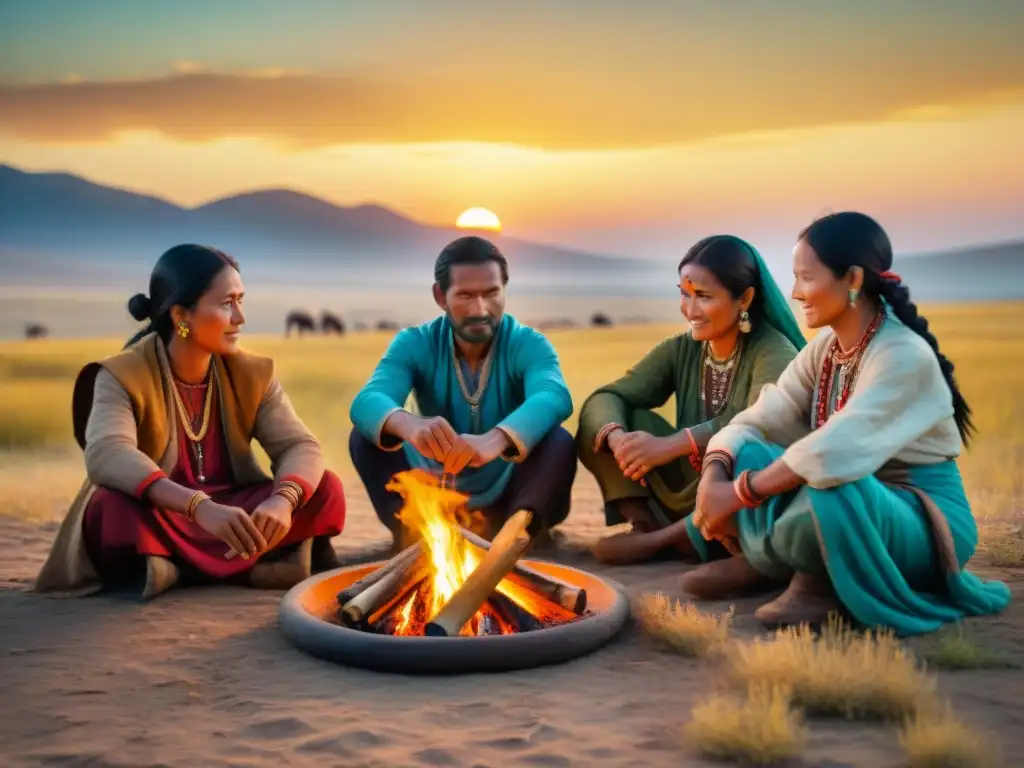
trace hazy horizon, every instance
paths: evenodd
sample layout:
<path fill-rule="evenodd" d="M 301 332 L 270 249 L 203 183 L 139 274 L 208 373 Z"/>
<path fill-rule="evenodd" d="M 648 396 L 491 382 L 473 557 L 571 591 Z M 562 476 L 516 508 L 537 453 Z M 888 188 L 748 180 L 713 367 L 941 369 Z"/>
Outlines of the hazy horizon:
<path fill-rule="evenodd" d="M 909 0 L 903 3 L 813 4 L 791 0 L 771 4 L 559 3 L 525 2 L 499 9 L 459 0 L 437 8 L 403 3 L 185 1 L 169 8 L 104 0 L 39 4 L 12 0 L 0 6 L 0 160 L 28 170 L 58 170 L 191 205 L 250 189 L 285 187 L 345 205 L 375 202 L 429 225 L 450 226 L 467 207 L 485 206 L 500 216 L 506 235 L 595 252 L 668 258 L 710 232 L 728 232 L 749 239 L 767 252 L 790 248 L 796 233 L 823 210 L 861 209 L 883 223 L 900 253 L 928 252 L 1024 238 L 1024 158 L 1018 146 L 1024 131 L 1024 4 L 986 0 L 971 4 Z"/>

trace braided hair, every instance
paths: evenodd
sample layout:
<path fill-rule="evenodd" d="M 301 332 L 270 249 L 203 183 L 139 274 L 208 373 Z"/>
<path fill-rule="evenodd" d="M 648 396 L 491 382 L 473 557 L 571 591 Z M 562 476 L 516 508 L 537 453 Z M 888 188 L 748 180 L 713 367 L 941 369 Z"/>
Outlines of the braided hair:
<path fill-rule="evenodd" d="M 954 374 L 954 364 L 940 351 L 938 341 L 930 330 L 927 319 L 919 313 L 907 287 L 898 276 L 892 273 L 893 255 L 891 243 L 884 229 L 868 215 L 855 212 L 842 212 L 826 215 L 805 228 L 799 237 L 815 251 L 818 258 L 839 278 L 845 277 L 853 266 L 861 267 L 865 273 L 862 294 L 879 302 L 884 301 L 899 320 L 926 341 L 936 355 L 944 378 L 952 394 L 955 422 L 965 446 L 974 431 L 971 410 L 959 389 Z"/>

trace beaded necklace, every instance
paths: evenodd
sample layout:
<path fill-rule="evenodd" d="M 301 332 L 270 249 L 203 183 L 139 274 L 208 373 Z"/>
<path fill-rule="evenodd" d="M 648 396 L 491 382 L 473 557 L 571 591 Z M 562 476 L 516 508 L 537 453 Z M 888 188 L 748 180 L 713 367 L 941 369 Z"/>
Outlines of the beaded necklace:
<path fill-rule="evenodd" d="M 721 360 L 714 357 L 707 341 L 702 344 L 701 385 L 701 400 L 704 407 L 706 417 L 711 418 L 722 412 L 728 400 L 741 351 L 742 339 L 740 339 L 729 356 Z M 710 398 L 708 391 L 708 377 L 711 379 Z"/>
<path fill-rule="evenodd" d="M 842 351 L 837 337 L 833 339 L 824 359 L 818 384 L 817 399 L 812 419 L 812 428 L 817 429 L 826 423 L 830 415 L 828 407 L 836 382 L 836 376 L 839 376 L 839 392 L 834 413 L 841 411 L 849 400 L 851 388 L 856 378 L 865 350 L 880 328 L 885 318 L 885 312 L 883 308 L 874 317 L 858 343 L 846 353 Z"/>

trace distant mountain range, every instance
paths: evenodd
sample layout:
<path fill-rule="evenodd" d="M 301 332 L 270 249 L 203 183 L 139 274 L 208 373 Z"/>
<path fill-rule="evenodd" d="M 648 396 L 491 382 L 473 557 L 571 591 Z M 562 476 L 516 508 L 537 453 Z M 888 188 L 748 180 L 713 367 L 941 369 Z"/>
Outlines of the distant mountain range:
<path fill-rule="evenodd" d="M 244 266 L 255 263 L 270 268 L 304 262 L 326 267 L 430 265 L 444 244 L 466 232 L 423 225 L 379 205 L 339 206 L 299 192 L 282 189 L 262 190 L 231 196 L 191 209 L 155 197 L 99 185 L 73 175 L 60 173 L 29 173 L 0 164 L 0 275 L 38 275 L 39 267 L 60 267 L 87 274 L 86 265 L 115 266 L 140 260 L 149 264 L 170 245 L 185 242 L 211 243 L 239 257 Z M 638 262 L 632 259 L 605 256 L 502 236 L 499 245 L 513 264 L 562 270 L 634 268 Z"/>
<path fill-rule="evenodd" d="M 97 286 L 129 273 L 134 286 L 147 273 L 156 257 L 171 245 L 184 242 L 211 243 L 240 257 L 244 272 L 276 280 L 306 272 L 318 280 L 363 283 L 383 273 L 388 280 L 421 285 L 441 247 L 464 232 L 424 225 L 379 205 L 339 206 L 299 192 L 281 189 L 256 191 L 227 197 L 195 208 L 184 208 L 159 198 L 99 185 L 73 175 L 61 173 L 30 173 L 0 164 L 0 282 L 10 284 Z M 1024 241 L 955 251 L 941 254 L 897 257 L 896 267 L 909 282 L 918 301 L 982 300 L 1024 298 Z M 599 281 L 628 293 L 632 286 L 664 284 L 666 265 L 643 260 L 596 254 L 501 236 L 499 245 L 511 261 L 514 276 L 527 273 L 533 289 L 556 293 L 567 285 L 580 289 Z"/>

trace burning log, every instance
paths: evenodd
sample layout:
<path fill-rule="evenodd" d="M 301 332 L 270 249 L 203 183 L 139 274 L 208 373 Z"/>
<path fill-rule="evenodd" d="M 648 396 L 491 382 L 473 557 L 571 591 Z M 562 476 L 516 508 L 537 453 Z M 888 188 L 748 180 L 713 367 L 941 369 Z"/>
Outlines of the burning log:
<path fill-rule="evenodd" d="M 476 636 L 502 635 L 502 629 L 498 618 L 492 613 L 485 613 L 479 621 Z"/>
<path fill-rule="evenodd" d="M 403 613 L 403 608 L 410 600 L 414 602 L 422 599 L 428 584 L 428 578 L 422 578 L 418 581 L 412 582 L 399 588 L 383 605 L 376 608 L 363 623 L 360 628 L 379 634 L 394 635 L 408 633 L 400 632 L 406 622 Z"/>
<path fill-rule="evenodd" d="M 585 611 L 587 598 L 585 589 L 542 573 L 528 566 L 517 563 L 506 578 L 524 588 L 538 593 L 578 615 Z M 492 543 L 465 528 L 460 528 L 462 535 L 468 542 L 485 551 L 490 550 Z"/>
<path fill-rule="evenodd" d="M 355 627 L 366 623 L 369 616 L 380 606 L 396 597 L 406 594 L 428 575 L 428 567 L 420 551 L 414 555 L 396 563 L 402 555 L 397 556 L 379 570 L 388 570 L 387 574 L 382 575 L 376 582 L 343 604 L 339 612 L 339 618 L 346 626 Z"/>
<path fill-rule="evenodd" d="M 515 628 L 517 632 L 531 631 L 543 628 L 543 623 L 537 618 L 519 606 L 512 600 L 504 595 L 496 592 L 490 596 L 491 606 L 506 623 Z"/>
<path fill-rule="evenodd" d="M 417 559 L 422 552 L 422 542 L 418 542 L 405 549 L 382 566 L 372 571 L 361 579 L 353 583 L 338 593 L 337 598 L 339 605 L 343 606 L 365 590 L 377 583 L 396 569 L 403 569 L 409 563 Z"/>
<path fill-rule="evenodd" d="M 530 543 L 526 528 L 531 518 L 531 512 L 520 510 L 508 519 L 477 566 L 438 614 L 425 626 L 425 634 L 429 636 L 455 636 L 490 597 L 495 588 L 513 567 Z"/>

